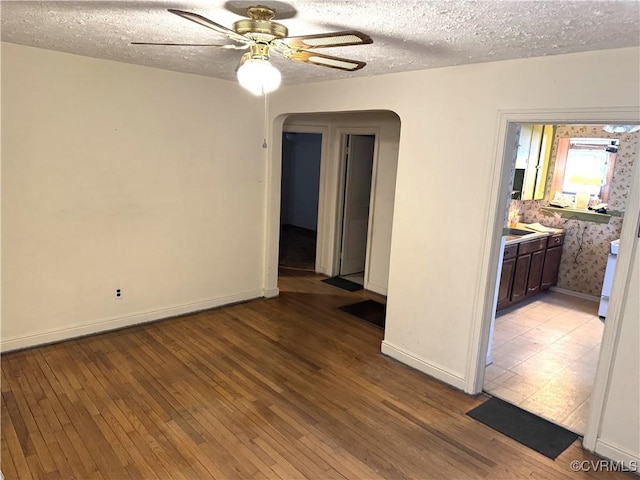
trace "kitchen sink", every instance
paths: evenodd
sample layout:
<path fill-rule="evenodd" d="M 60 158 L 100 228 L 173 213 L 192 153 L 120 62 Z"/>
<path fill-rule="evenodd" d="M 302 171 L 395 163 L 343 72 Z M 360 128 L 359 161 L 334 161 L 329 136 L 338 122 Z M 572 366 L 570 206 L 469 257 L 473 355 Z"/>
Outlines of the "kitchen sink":
<path fill-rule="evenodd" d="M 529 230 L 525 230 L 513 228 L 506 228 L 504 229 L 503 230 L 503 235 L 520 236 L 528 235 L 534 233 L 536 232 L 534 232 Z"/>

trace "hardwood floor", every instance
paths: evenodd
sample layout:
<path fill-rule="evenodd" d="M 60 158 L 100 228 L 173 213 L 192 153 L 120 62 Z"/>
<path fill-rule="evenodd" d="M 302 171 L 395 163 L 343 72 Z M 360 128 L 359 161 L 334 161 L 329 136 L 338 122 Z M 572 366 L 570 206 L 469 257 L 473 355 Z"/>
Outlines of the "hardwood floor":
<path fill-rule="evenodd" d="M 571 460 L 598 460 L 575 443 L 554 462 L 467 417 L 464 413 L 485 400 L 452 389 L 379 353 L 383 331 L 336 308 L 364 298 L 381 298 L 366 291 L 351 293 L 320 282 L 321 276 L 299 271 L 282 271 L 280 298 L 256 301 L 37 348 L 2 355 L 2 386 L 1 469 L 7 479 L 102 479 L 183 478 L 248 479 L 271 478 L 365 479 L 382 478 L 565 478 L 569 477 L 627 478 L 621 474 L 572 473 Z"/>

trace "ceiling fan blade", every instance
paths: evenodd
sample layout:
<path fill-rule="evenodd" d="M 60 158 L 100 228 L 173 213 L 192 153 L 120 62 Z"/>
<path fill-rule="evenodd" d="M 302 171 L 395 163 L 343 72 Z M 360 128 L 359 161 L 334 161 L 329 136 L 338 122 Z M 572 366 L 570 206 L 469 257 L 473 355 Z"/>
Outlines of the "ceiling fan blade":
<path fill-rule="evenodd" d="M 286 54 L 286 57 L 292 60 L 322 66 L 348 71 L 355 71 L 363 68 L 367 64 L 364 62 L 337 57 L 301 50 L 295 51 Z"/>
<path fill-rule="evenodd" d="M 169 46 L 192 47 L 217 47 L 227 49 L 235 49 L 235 50 L 248 48 L 248 44 L 246 45 L 240 45 L 218 44 L 199 44 L 167 43 L 141 42 L 131 42 L 130 45 L 163 46 Z"/>
<path fill-rule="evenodd" d="M 358 31 L 341 31 L 337 32 L 291 37 L 283 38 L 282 42 L 288 46 L 295 49 L 305 49 L 333 47 L 370 44 L 374 41 L 367 35 Z"/>
<path fill-rule="evenodd" d="M 236 41 L 243 43 L 250 43 L 251 39 L 232 30 L 224 26 L 212 21 L 201 15 L 190 12 L 174 9 L 168 9 L 168 11 L 174 14 L 223 34 Z"/>

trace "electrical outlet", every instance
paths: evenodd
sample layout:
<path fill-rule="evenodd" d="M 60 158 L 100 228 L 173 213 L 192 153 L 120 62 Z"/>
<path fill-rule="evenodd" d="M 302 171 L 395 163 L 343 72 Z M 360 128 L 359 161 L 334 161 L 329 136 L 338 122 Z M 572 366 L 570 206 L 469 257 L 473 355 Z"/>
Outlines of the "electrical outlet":
<path fill-rule="evenodd" d="M 122 298 L 122 290 L 119 288 L 115 290 L 115 296 L 117 299 Z"/>

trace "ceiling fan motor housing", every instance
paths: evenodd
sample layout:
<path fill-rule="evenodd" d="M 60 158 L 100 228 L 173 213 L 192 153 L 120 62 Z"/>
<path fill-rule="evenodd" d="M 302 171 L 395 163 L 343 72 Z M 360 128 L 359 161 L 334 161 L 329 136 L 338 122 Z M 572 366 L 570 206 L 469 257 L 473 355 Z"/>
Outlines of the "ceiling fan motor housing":
<path fill-rule="evenodd" d="M 268 44 L 256 42 L 250 46 L 250 51 L 245 54 L 246 57 L 254 59 L 258 59 L 269 60 L 269 46 Z"/>
<path fill-rule="evenodd" d="M 237 21 L 233 24 L 233 30 L 239 34 L 255 34 L 268 35 L 277 38 L 285 38 L 288 34 L 288 30 L 284 25 L 271 21 L 275 14 L 273 10 L 263 6 L 249 7 L 247 13 L 250 18 Z"/>

